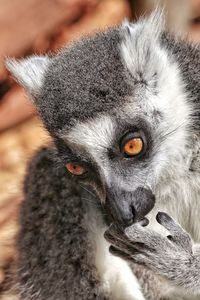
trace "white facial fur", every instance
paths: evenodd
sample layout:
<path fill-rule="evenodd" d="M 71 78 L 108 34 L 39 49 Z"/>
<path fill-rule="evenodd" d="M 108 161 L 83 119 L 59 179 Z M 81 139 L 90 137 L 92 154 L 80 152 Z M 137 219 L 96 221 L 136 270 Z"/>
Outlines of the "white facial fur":
<path fill-rule="evenodd" d="M 122 59 L 125 65 L 137 82 L 135 94 L 139 99 L 138 104 L 142 109 L 140 113 L 146 113 L 151 123 L 154 122 L 150 115 L 155 111 L 160 112 L 163 118 L 159 126 L 155 128 L 158 136 L 168 135 L 166 139 L 161 143 L 158 142 L 155 159 L 155 167 L 156 175 L 159 176 L 159 170 L 164 167 L 171 166 L 171 160 L 176 159 L 181 160 L 186 154 L 186 144 L 188 140 L 189 129 L 192 110 L 187 100 L 187 94 L 183 83 L 178 65 L 166 50 L 161 47 L 159 40 L 163 26 L 162 18 L 157 14 L 152 14 L 148 21 L 141 21 L 135 25 L 124 22 L 124 28 L 128 28 L 128 33 L 126 30 L 125 38 L 120 46 Z M 122 110 L 129 114 L 135 114 L 137 109 L 134 101 Z M 140 88 L 141 77 L 146 82 L 147 86 L 145 91 Z"/>
<path fill-rule="evenodd" d="M 92 156 L 94 160 L 98 165 L 107 180 L 109 180 L 108 161 L 106 157 L 102 161 L 102 154 L 111 146 L 114 137 L 115 129 L 116 125 L 114 120 L 108 116 L 102 116 L 93 121 L 85 123 L 78 123 L 70 132 L 67 136 L 66 139 L 70 141 L 70 143 L 77 145 L 77 140 L 79 146 L 83 147 Z"/>

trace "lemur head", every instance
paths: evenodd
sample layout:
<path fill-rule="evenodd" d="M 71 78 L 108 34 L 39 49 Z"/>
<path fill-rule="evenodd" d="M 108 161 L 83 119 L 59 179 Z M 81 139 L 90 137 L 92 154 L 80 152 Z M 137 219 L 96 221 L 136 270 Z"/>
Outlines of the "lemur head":
<path fill-rule="evenodd" d="M 93 37 L 85 39 L 63 50 L 53 57 L 43 56 L 35 56 L 22 60 L 9 60 L 7 64 L 8 68 L 31 96 L 37 107 L 45 126 L 53 137 L 60 156 L 68 172 L 83 184 L 90 185 L 95 189 L 103 205 L 109 207 L 110 213 L 116 221 L 124 225 L 128 225 L 135 221 L 143 218 L 152 208 L 154 204 L 154 191 L 159 182 L 160 175 L 164 170 L 172 168 L 172 161 L 178 160 L 184 154 L 189 116 L 189 107 L 187 103 L 179 69 L 177 65 L 162 39 L 162 27 L 158 16 L 154 14 L 133 24 L 125 22 L 118 28 L 112 29 L 105 33 L 100 33 Z"/>

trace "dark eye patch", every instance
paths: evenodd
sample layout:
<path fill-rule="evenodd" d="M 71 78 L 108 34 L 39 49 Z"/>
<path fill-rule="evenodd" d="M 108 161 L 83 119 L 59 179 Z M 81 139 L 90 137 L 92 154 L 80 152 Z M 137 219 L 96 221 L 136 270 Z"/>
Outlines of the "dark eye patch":
<path fill-rule="evenodd" d="M 75 152 L 71 149 L 69 145 L 64 140 L 60 138 L 56 138 L 55 140 L 55 144 L 57 149 L 57 156 L 59 164 L 64 166 L 68 163 L 75 163 L 79 164 L 84 167 L 88 171 L 86 175 L 84 176 L 80 176 L 81 180 L 84 177 L 88 177 L 98 173 L 98 168 L 95 162 L 90 155 L 90 154 L 83 150 L 79 153 L 79 151 Z"/>
<path fill-rule="evenodd" d="M 151 150 L 153 146 L 153 141 L 151 131 L 151 125 L 149 124 L 141 118 L 137 118 L 131 119 L 131 118 L 125 121 L 121 119 L 116 119 L 116 124 L 118 124 L 118 128 L 117 126 L 115 136 L 114 142 L 109 148 L 107 153 L 110 160 L 117 160 L 120 158 L 124 158 L 122 151 L 122 148 L 125 143 L 126 142 L 132 137 L 141 137 L 144 142 L 144 148 L 141 154 L 142 155 L 138 155 L 137 159 L 145 159 L 149 157 Z"/>

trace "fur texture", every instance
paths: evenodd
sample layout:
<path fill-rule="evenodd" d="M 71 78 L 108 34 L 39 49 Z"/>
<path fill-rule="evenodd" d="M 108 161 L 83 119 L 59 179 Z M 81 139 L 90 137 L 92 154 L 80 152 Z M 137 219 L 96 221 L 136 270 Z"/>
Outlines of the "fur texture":
<path fill-rule="evenodd" d="M 199 49 L 174 39 L 164 32 L 159 17 L 155 14 L 147 19 L 141 19 L 135 24 L 126 23 L 119 27 L 78 42 L 51 58 L 46 58 L 45 63 L 38 68 L 33 59 L 28 58 L 26 62 L 8 62 L 8 67 L 29 92 L 37 107 L 45 125 L 53 138 L 56 150 L 43 150 L 34 158 L 28 171 L 25 187 L 25 197 L 21 217 L 21 232 L 18 240 L 19 254 L 19 285 L 23 299 L 43 300 L 48 299 L 110 299 L 114 300 L 199 299 L 200 280 L 199 275 L 199 249 L 196 243 L 200 242 L 199 200 L 200 192 L 199 150 L 200 146 L 200 123 L 199 119 L 200 97 L 200 54 Z M 123 148 L 124 142 L 130 134 L 142 137 L 143 145 L 141 155 L 131 158 L 124 155 Z M 64 166 L 69 162 L 78 163 L 87 170 L 86 176 L 70 176 Z M 111 249 L 112 253 L 121 257 L 115 257 L 109 253 L 110 242 L 114 245 Z M 147 228 L 140 226 L 146 224 L 146 214 L 150 222 Z M 124 231 L 124 227 L 131 222 L 136 223 Z M 108 229 L 112 221 L 115 225 Z M 169 231 L 172 237 L 167 238 Z M 26 70 L 28 64 L 30 72 Z"/>
<path fill-rule="evenodd" d="M 80 187 L 74 184 L 67 175 L 64 167 L 60 168 L 55 167 L 55 163 L 52 159 L 52 152 L 47 149 L 42 149 L 31 162 L 28 171 L 31 175 L 26 178 L 25 187 L 25 192 L 28 196 L 23 204 L 21 212 L 22 228 L 18 241 L 20 258 L 19 263 L 19 281 L 20 287 L 21 299 L 57 299 L 61 300 L 72 299 L 100 299 L 104 300 L 109 299 L 99 290 L 100 283 L 98 278 L 92 265 L 93 257 L 93 252 L 87 238 L 87 228 L 84 222 L 84 215 L 87 210 L 88 203 L 81 200 L 81 194 Z"/>

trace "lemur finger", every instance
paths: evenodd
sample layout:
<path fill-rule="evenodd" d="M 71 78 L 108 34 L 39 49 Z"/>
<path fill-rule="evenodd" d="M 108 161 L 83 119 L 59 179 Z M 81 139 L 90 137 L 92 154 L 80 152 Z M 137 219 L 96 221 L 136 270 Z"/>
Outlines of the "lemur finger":
<path fill-rule="evenodd" d="M 143 248 L 145 247 L 144 243 L 135 242 L 127 238 L 125 234 L 115 226 L 114 225 L 110 225 L 112 226 L 104 233 L 104 237 L 105 237 L 107 241 L 116 246 L 119 248 L 129 250 L 127 251 L 133 252 L 135 248 L 136 249 Z"/>
<path fill-rule="evenodd" d="M 105 231 L 104 236 L 107 241 L 123 249 L 124 248 L 132 247 L 131 246 L 131 242 L 127 239 L 122 230 L 121 230 L 114 225 L 111 225 L 108 230 Z"/>
<path fill-rule="evenodd" d="M 121 251 L 121 250 L 113 246 L 110 246 L 109 250 L 111 254 L 121 257 L 123 259 L 139 264 L 145 266 L 147 265 L 147 262 L 145 262 L 149 259 L 147 257 L 139 253 L 135 252 L 134 254 L 125 252 L 126 251 Z"/>
<path fill-rule="evenodd" d="M 116 247 L 112 245 L 109 249 L 110 253 L 116 256 L 118 256 L 126 260 L 131 260 L 131 258 L 130 254 L 124 251 L 123 251 Z"/>
<path fill-rule="evenodd" d="M 116 227 L 114 226 L 112 226 L 110 230 L 109 228 L 104 234 L 104 236 L 108 242 L 109 242 L 118 248 L 128 251 L 130 253 L 135 253 L 135 251 L 142 252 L 150 251 L 153 252 L 154 250 L 149 245 L 142 242 L 136 242 L 127 238 L 127 237 L 122 231 L 118 231 Z"/>
<path fill-rule="evenodd" d="M 166 213 L 164 212 L 158 212 L 157 216 L 156 217 L 157 222 L 163 226 L 174 236 L 179 235 L 184 233 L 184 231 L 180 225 L 171 217 Z"/>
<path fill-rule="evenodd" d="M 114 236 L 108 232 L 105 232 L 104 237 L 105 235 L 106 240 L 113 245 L 119 248 L 124 250 L 125 249 L 132 251 L 134 250 L 131 250 L 132 246 L 130 242 L 126 239 L 124 240 L 118 236 Z"/>
<path fill-rule="evenodd" d="M 105 231 L 104 236 L 107 240 L 111 241 L 111 242 L 117 238 L 120 239 L 124 236 L 124 233 L 120 228 L 113 224 L 111 224 L 111 226 Z"/>
<path fill-rule="evenodd" d="M 136 241 L 141 241 L 144 235 L 148 235 L 148 231 L 147 230 L 145 231 L 143 227 L 137 223 L 135 224 L 134 224 L 126 228 L 124 232 L 127 237 L 131 240 Z"/>
<path fill-rule="evenodd" d="M 159 234 L 155 232 L 148 229 L 144 228 L 138 224 L 135 224 L 131 226 L 126 228 L 125 230 L 125 234 L 129 240 L 133 243 L 142 243 L 153 250 L 155 248 L 159 245 L 163 245 L 166 239 Z"/>
<path fill-rule="evenodd" d="M 176 243 L 178 245 L 182 248 L 186 250 L 191 249 L 192 244 L 191 239 L 188 233 L 184 231 L 184 229 L 172 218 L 167 214 L 163 212 L 158 212 L 156 219 L 158 222 L 160 224 L 166 228 L 170 233 L 170 234 L 167 238 L 172 242 Z"/>
<path fill-rule="evenodd" d="M 129 240 L 125 239 L 121 239 L 118 237 L 114 237 L 107 239 L 110 243 L 120 249 L 120 250 L 125 251 L 131 255 L 131 254 L 135 254 L 136 252 L 141 253 L 154 252 L 155 250 L 148 245 L 141 242 L 130 242 Z"/>
<path fill-rule="evenodd" d="M 122 235 L 124 233 L 123 229 L 122 229 L 118 226 L 112 223 L 106 231 L 107 232 L 108 232 L 113 235 Z"/>
<path fill-rule="evenodd" d="M 138 222 L 142 227 L 146 227 L 149 223 L 149 221 L 146 217 L 144 218 Z"/>

